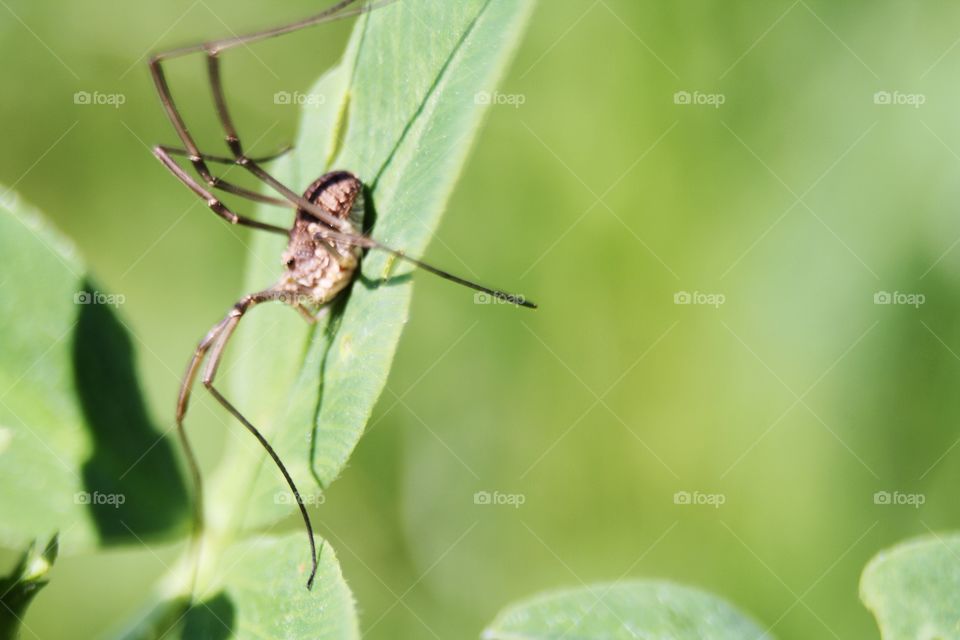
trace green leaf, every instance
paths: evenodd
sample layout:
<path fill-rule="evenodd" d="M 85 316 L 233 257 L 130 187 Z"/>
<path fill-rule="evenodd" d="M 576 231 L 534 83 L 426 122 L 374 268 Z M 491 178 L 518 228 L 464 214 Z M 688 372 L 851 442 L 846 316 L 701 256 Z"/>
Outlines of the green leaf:
<path fill-rule="evenodd" d="M 360 638 L 353 597 L 344 581 L 334 551 L 327 545 L 320 547 L 320 565 L 313 590 L 308 592 L 304 586 L 310 566 L 304 560 L 304 536 L 291 534 L 281 537 L 257 537 L 230 546 L 223 555 L 217 579 L 197 594 L 192 607 L 175 584 L 172 596 L 161 597 L 161 602 L 119 636 L 127 640 L 150 640 L 160 638 L 167 640 L 225 640 L 229 638 L 300 638 L 346 640 Z"/>
<path fill-rule="evenodd" d="M 883 640 L 943 640 L 960 639 L 960 534 L 926 536 L 902 543 L 877 555 L 868 563 L 861 577 L 860 596 L 864 604 L 876 617 Z"/>
<path fill-rule="evenodd" d="M 107 295 L 92 280 L 74 248 L 13 194 L 7 192 L 0 203 L 0 494 L 0 544 L 22 548 L 39 535 L 61 530 L 64 550 L 86 549 L 103 542 L 126 542 L 184 531 L 187 495 L 172 450 L 150 418 L 137 382 L 132 340 L 116 308 L 123 298 Z"/>
<path fill-rule="evenodd" d="M 368 219 L 376 216 L 372 236 L 417 256 L 422 253 L 436 227 L 478 129 L 485 106 L 476 96 L 494 89 L 522 33 L 534 3 L 528 0 L 466 0 L 455 3 L 403 0 L 359 18 L 342 62 L 311 89 L 323 105 L 306 107 L 294 153 L 273 169 L 279 178 L 299 191 L 329 169 L 354 171 L 368 187 Z M 333 304 L 331 316 L 310 330 L 295 312 L 280 305 L 262 305 L 243 322 L 232 350 L 242 358 L 235 366 L 232 388 L 241 408 L 272 441 L 304 494 L 318 493 L 339 475 L 357 442 L 385 384 L 409 308 L 412 286 L 408 267 L 390 262 L 383 253 L 369 252 L 349 295 Z M 290 513 L 294 505 L 278 497 L 287 491 L 278 473 L 249 442 L 234 442 L 216 482 L 213 520 L 229 519 L 231 510 L 241 509 L 247 528 L 263 525 Z M 264 289 L 279 277 L 284 239 L 261 234 L 255 238 L 248 266 L 248 289 Z M 263 211 L 260 218 L 286 222 L 291 214 Z M 473 293 L 451 287 L 450 293 L 468 305 Z"/>
<path fill-rule="evenodd" d="M 324 97 L 307 107 L 294 151 L 270 169 L 281 180 L 299 191 L 331 168 L 351 170 L 367 184 L 368 219 L 377 218 L 373 236 L 418 255 L 424 249 L 452 189 L 479 124 L 484 104 L 474 98 L 478 92 L 492 90 L 519 38 L 533 4 L 528 0 L 467 0 L 455 3 L 404 0 L 359 18 L 342 62 L 318 81 L 311 91 Z M 409 308 L 411 284 L 407 273 L 389 274 L 386 257 L 372 253 L 365 258 L 362 276 L 319 324 L 309 328 L 295 311 L 280 304 L 259 306 L 245 318 L 229 351 L 222 371 L 233 370 L 228 388 L 239 409 L 267 436 L 308 498 L 317 495 L 337 477 L 360 437 L 386 379 Z M 210 608 L 238 621 L 228 632 L 237 637 L 358 637 L 352 602 L 329 547 L 325 545 L 314 594 L 304 589 L 309 561 L 308 547 L 301 532 L 284 538 L 282 548 L 247 547 L 239 531 L 270 524 L 296 509 L 287 488 L 264 452 L 238 423 L 221 466 L 209 486 L 202 562 L 197 581 L 201 600 L 217 604 Z M 170 575 L 163 604 L 147 614 L 127 637 L 148 639 L 177 621 L 185 610 L 191 588 L 190 571 L 182 567 Z M 247 271 L 248 290 L 266 289 L 280 276 L 284 240 L 268 234 L 254 235 Z M 217 632 L 216 616 L 207 616 L 201 604 L 190 610 L 200 621 L 179 630 L 181 637 L 206 637 Z M 289 225 L 292 213 L 263 210 L 258 217 Z M 190 414 L 187 428 L 196 428 Z"/>
<path fill-rule="evenodd" d="M 55 534 L 42 550 L 37 550 L 35 543 L 31 544 L 9 575 L 0 578 L 0 638 L 17 638 L 27 607 L 39 591 L 48 583 L 47 574 L 55 562 L 58 554 L 58 538 Z"/>
<path fill-rule="evenodd" d="M 727 603 L 713 595 L 691 588 L 660 581 L 627 581 L 548 593 L 514 605 L 502 612 L 483 634 L 484 640 L 542 640 L 566 638 L 572 640 L 633 640 L 640 638 L 648 640 L 771 640 L 773 636 Z"/>

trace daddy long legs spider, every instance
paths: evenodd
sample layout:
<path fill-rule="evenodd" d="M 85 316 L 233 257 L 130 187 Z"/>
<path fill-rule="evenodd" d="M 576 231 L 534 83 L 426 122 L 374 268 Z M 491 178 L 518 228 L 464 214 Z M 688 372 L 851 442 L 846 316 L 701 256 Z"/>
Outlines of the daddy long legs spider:
<path fill-rule="evenodd" d="M 202 384 L 219 403 L 254 436 L 273 461 L 295 497 L 309 539 L 312 567 L 306 586 L 311 589 L 319 565 L 311 520 L 298 488 L 281 459 L 262 434 L 215 386 L 218 367 L 228 342 L 246 312 L 262 302 L 281 301 L 293 307 L 309 322 L 349 286 L 357 273 L 364 250 L 381 250 L 435 275 L 521 307 L 537 307 L 522 296 L 489 288 L 435 267 L 380 242 L 362 231 L 364 205 L 363 182 L 349 171 L 330 171 L 313 182 L 301 195 L 293 191 L 261 167 L 273 157 L 253 158 L 246 154 L 228 109 L 220 69 L 220 54 L 228 49 L 289 33 L 330 21 L 358 15 L 397 0 L 373 2 L 342 0 L 320 13 L 293 23 L 240 36 L 210 41 L 157 54 L 150 59 L 149 68 L 165 111 L 183 147 L 154 146 L 153 153 L 169 171 L 227 222 L 288 237 L 288 245 L 281 259 L 285 270 L 274 286 L 242 297 L 198 344 L 181 385 L 176 407 L 176 427 L 194 485 L 194 540 L 198 542 L 203 522 L 202 482 L 199 465 L 183 425 L 193 384 L 202 367 Z M 204 54 L 217 117 L 230 155 L 220 156 L 201 152 L 175 103 L 163 69 L 164 61 L 195 53 Z M 219 190 L 254 202 L 293 207 L 296 212 L 291 226 L 285 227 L 262 222 L 236 213 L 213 194 Z M 238 165 L 268 186 L 277 196 L 264 195 L 221 179 L 209 168 L 212 163 Z M 196 177 L 178 164 L 175 157 L 186 157 Z"/>

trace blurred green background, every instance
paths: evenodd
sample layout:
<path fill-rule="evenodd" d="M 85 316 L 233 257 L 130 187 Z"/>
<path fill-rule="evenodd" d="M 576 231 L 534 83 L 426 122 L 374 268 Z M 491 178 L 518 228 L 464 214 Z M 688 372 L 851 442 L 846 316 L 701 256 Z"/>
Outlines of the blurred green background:
<path fill-rule="evenodd" d="M 350 465 L 316 513 L 322 532 L 336 547 L 369 638 L 474 637 L 504 604 L 541 589 L 629 577 L 665 577 L 715 591 L 755 616 L 781 638 L 876 638 L 872 619 L 857 601 L 858 575 L 871 554 L 908 536 L 957 527 L 955 492 L 960 473 L 956 423 L 960 412 L 960 277 L 960 129 L 958 116 L 960 5 L 882 1 L 670 2 L 541 2 L 501 94 L 521 97 L 493 106 L 427 258 L 461 273 L 524 292 L 543 306 L 537 313 L 472 304 L 470 294 L 420 274 L 413 312 L 383 399 Z M 148 52 L 294 19 L 316 11 L 319 4 L 174 0 L 158 3 L 5 0 L 0 3 L 0 140 L 0 182 L 14 186 L 77 242 L 107 290 L 124 294 L 149 399 L 160 424 L 171 425 L 179 376 L 196 341 L 240 294 L 247 234 L 218 221 L 149 154 L 149 144 L 173 141 L 145 67 Z M 158 545 L 62 559 L 26 622 L 42 638 L 88 637 L 108 630 L 140 607 L 178 549 Z M 336 25 L 228 53 L 224 65 L 235 117 L 254 151 L 267 152 L 293 139 L 299 110 L 273 101 L 275 91 L 303 91 L 339 56 L 350 25 Z M 170 65 L 170 79 L 206 149 L 221 149 L 200 58 Z M 201 440 L 205 464 L 214 465 L 224 433 L 209 416 Z M 923 507 L 874 504 L 878 491 L 924 495 Z M 522 507 L 474 504 L 477 491 L 523 495 Z M 123 94 L 122 106 L 74 104 L 74 93 Z M 924 295 L 922 306 L 874 304 L 882 291 Z M 674 493 L 722 494 L 722 506 L 675 504 Z M 723 305 L 675 304 L 675 293 L 722 294 Z"/>

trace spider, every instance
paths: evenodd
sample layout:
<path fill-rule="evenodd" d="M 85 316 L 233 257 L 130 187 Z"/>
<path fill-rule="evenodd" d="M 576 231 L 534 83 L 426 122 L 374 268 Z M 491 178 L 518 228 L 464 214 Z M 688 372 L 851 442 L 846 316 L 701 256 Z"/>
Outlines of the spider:
<path fill-rule="evenodd" d="M 312 524 L 299 490 L 276 451 L 258 429 L 215 387 L 217 370 L 228 341 L 247 312 L 256 305 L 270 301 L 281 301 L 293 307 L 309 322 L 316 322 L 317 316 L 310 308 L 322 309 L 348 288 L 356 275 L 365 250 L 381 250 L 430 273 L 518 306 L 536 308 L 535 304 L 520 296 L 489 288 L 441 270 L 378 241 L 362 232 L 364 207 L 363 182 L 349 171 L 339 170 L 323 174 L 300 195 L 270 175 L 262 166 L 290 148 L 268 157 L 252 158 L 246 154 L 228 109 L 220 72 L 220 55 L 224 50 L 297 31 L 307 27 L 362 14 L 394 1 L 341 0 L 320 13 L 293 23 L 230 38 L 210 41 L 159 53 L 149 59 L 149 68 L 164 109 L 184 147 L 154 146 L 153 153 L 177 179 L 206 202 L 211 211 L 229 223 L 286 236 L 289 242 L 282 258 L 284 273 L 272 287 L 242 297 L 198 344 L 180 386 L 175 415 L 177 431 L 194 487 L 194 540 L 197 545 L 203 524 L 202 480 L 199 465 L 183 425 L 193 385 L 205 361 L 201 382 L 211 395 L 255 437 L 279 470 L 295 498 L 308 536 L 312 567 L 306 586 L 311 589 L 319 566 Z M 175 103 L 162 67 L 163 61 L 195 53 L 204 53 L 217 116 L 230 156 L 201 153 Z M 236 213 L 213 194 L 214 189 L 256 202 L 295 207 L 295 218 L 289 228 L 261 222 Z M 282 197 L 265 195 L 222 180 L 212 172 L 209 164 L 240 165 Z M 196 175 L 196 179 L 176 162 L 174 156 L 186 157 Z"/>

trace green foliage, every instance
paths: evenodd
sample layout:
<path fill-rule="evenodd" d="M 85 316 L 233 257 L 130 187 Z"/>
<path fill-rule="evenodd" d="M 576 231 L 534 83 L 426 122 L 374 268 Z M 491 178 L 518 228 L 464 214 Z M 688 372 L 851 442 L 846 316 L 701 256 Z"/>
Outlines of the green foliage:
<path fill-rule="evenodd" d="M 50 490 L 49 483 L 59 478 L 67 486 L 82 479 L 87 489 L 126 500 L 72 506 L 73 511 L 88 513 L 102 538 L 121 538 L 131 529 L 146 537 L 150 526 L 179 521 L 184 492 L 180 476 L 156 463 L 171 460 L 167 441 L 154 434 L 160 445 L 136 440 L 152 433 L 136 386 L 127 335 L 107 305 L 74 303 L 74 293 L 100 300 L 79 262 L 67 248 L 46 256 L 49 247 L 63 245 L 34 220 L 20 211 L 2 218 L 10 294 L 3 298 L 9 330 L 3 333 L 14 356 L 4 362 L 15 402 L 4 424 L 23 421 L 7 445 L 14 464 L 3 467 L 11 476 L 3 508 L 23 510 L 23 517 L 3 519 L 23 535 L 52 526 L 67 527 L 80 517 L 65 515 L 67 489 Z M 295 187 L 332 166 L 324 157 L 357 173 L 367 183 L 370 214 L 376 215 L 375 235 L 417 254 L 426 246 L 468 151 L 483 108 L 473 95 L 494 85 L 518 39 L 532 4 L 500 0 L 479 0 L 451 5 L 405 2 L 360 19 L 343 63 L 316 85 L 332 109 L 308 113 L 296 148 L 278 174 Z M 322 568 L 314 593 L 303 588 L 309 563 L 302 535 L 237 537 L 240 526 L 273 525 L 294 506 L 285 488 L 270 481 L 277 476 L 272 466 L 259 478 L 265 452 L 245 440 L 229 454 L 213 482 L 196 581 L 191 554 L 165 580 L 159 599 L 125 634 L 131 638 L 158 637 L 168 631 L 185 638 L 248 636 L 247 632 L 339 638 L 357 636 L 356 613 L 330 547 L 321 545 Z M 308 495 L 335 479 L 356 443 L 385 382 L 409 306 L 411 287 L 409 273 L 391 273 L 383 255 L 371 254 L 348 302 L 340 301 L 312 335 L 301 324 L 259 334 L 255 325 L 246 334 L 251 344 L 235 385 L 243 408 L 275 440 Z M 264 237 L 250 257 L 251 279 L 277 277 L 279 247 Z M 134 492 L 139 478 L 153 479 L 151 501 Z M 26 484 L 25 464 L 47 481 L 43 487 Z M 69 427 L 85 419 L 91 439 L 69 441 L 83 430 Z M 58 463 L 62 457 L 83 462 L 82 473 Z M 405 74 L 382 62 L 384 57 L 413 69 Z M 48 450 L 60 438 L 70 455 Z M 63 407 L 57 416 L 33 415 Z M 33 429 L 45 431 L 30 442 Z"/>
<path fill-rule="evenodd" d="M 309 93 L 323 97 L 321 108 L 307 108 L 294 154 L 278 165 L 277 174 L 295 188 L 304 188 L 326 170 L 349 169 L 367 184 L 368 222 L 375 238 L 415 255 L 422 253 L 438 223 L 476 133 L 485 105 L 475 99 L 476 94 L 494 89 L 521 34 L 532 7 L 532 1 L 480 0 L 448 3 L 407 0 L 374 12 L 359 21 L 341 64 L 322 78 Z M 311 330 L 288 308 L 259 308 L 245 320 L 233 352 L 242 354 L 233 388 L 254 421 L 267 432 L 305 494 L 321 491 L 339 475 L 360 436 L 386 381 L 401 332 L 407 320 L 412 287 L 408 266 L 394 264 L 379 252 L 369 252 L 347 302 L 334 303 L 329 316 Z M 266 455 L 236 442 L 217 481 L 218 505 L 227 509 L 237 495 L 248 496 L 243 516 L 246 527 L 260 526 L 296 508 L 289 501 L 277 500 L 277 492 L 286 490 L 273 466 L 261 467 Z M 248 289 L 266 288 L 278 275 L 282 240 L 262 235 L 255 238 L 248 264 Z M 452 288 L 449 294 L 469 299 L 471 292 Z M 259 476 L 247 472 L 263 468 Z"/>
<path fill-rule="evenodd" d="M 576 589 L 548 593 L 514 605 L 502 612 L 483 634 L 484 640 L 544 640 L 566 638 L 589 640 L 625 640 L 639 638 L 682 640 L 772 640 L 773 636 L 721 599 L 698 590 L 665 582 L 645 581 L 626 581 L 612 584 L 598 584 Z"/>
<path fill-rule="evenodd" d="M 13 570 L 6 576 L 0 577 L 0 639 L 16 638 L 22 625 L 22 619 L 30 602 L 47 583 L 47 575 L 56 560 L 58 553 L 58 538 L 55 534 L 44 548 L 37 550 L 35 542 L 23 553 Z"/>
<path fill-rule="evenodd" d="M 116 307 L 123 299 L 100 291 L 73 247 L 18 198 L 9 193 L 0 207 L 0 357 L 0 542 L 9 547 L 23 547 L 37 536 L 61 530 L 65 551 L 88 550 L 100 544 L 168 537 L 185 531 L 186 491 L 170 443 L 150 416 L 138 384 L 132 340 Z"/>
<path fill-rule="evenodd" d="M 97 535 L 110 540 L 181 526 L 184 491 L 165 440 L 150 426 L 132 367 L 130 339 L 85 272 L 71 248 L 18 205 L 0 217 L 5 272 L 2 345 L 8 352 L 0 378 L 12 392 L 0 415 L 5 434 L 1 509 L 5 540 L 15 542 L 39 530 L 74 525 L 65 538 L 73 547 Z M 360 18 L 343 62 L 313 88 L 331 108 L 307 112 L 295 151 L 277 173 L 295 187 L 334 166 L 349 168 L 367 183 L 368 220 L 378 238 L 416 254 L 425 248 L 463 164 L 484 108 L 473 96 L 494 86 L 516 44 L 532 4 L 505 0 L 475 0 L 452 5 L 407 1 Z M 322 568 L 312 594 L 303 588 L 309 564 L 302 535 L 237 539 L 238 527 L 275 523 L 294 505 L 271 467 L 259 478 L 265 453 L 246 441 L 228 455 L 215 479 L 201 550 L 198 583 L 189 555 L 165 581 L 160 600 L 124 633 L 129 638 L 156 638 L 168 631 L 184 638 L 276 635 L 347 638 L 359 635 L 353 603 L 331 549 L 321 544 Z M 408 312 L 411 290 L 409 272 L 393 273 L 383 255 L 370 254 L 348 301 L 339 301 L 313 333 L 286 320 L 282 331 L 246 331 L 250 349 L 234 384 L 243 406 L 275 441 L 308 496 L 333 481 L 356 444 L 384 384 Z M 277 277 L 280 246 L 263 237 L 250 255 L 250 281 Z M 72 500 L 79 490 L 115 497 L 107 502 Z"/>
<path fill-rule="evenodd" d="M 909 484 L 924 469 L 925 523 L 953 525 L 957 456 L 949 454 L 956 407 L 956 218 L 942 205 L 955 199 L 956 93 L 951 64 L 956 9 L 870 3 L 766 5 L 736 12 L 717 6 L 611 1 L 589 6 L 544 4 L 517 75 L 528 102 L 522 110 L 501 110 L 444 232 L 478 273 L 531 269 L 524 282 L 552 301 L 553 312 L 527 320 L 547 350 L 512 320 L 498 329 L 497 342 L 453 353 L 445 366 L 459 372 L 483 348 L 474 381 L 479 401 L 440 434 L 483 480 L 459 471 L 428 432 L 402 431 L 403 415 L 387 415 L 385 435 L 353 461 L 358 481 L 336 485 L 365 517 L 337 522 L 338 532 L 378 574 L 353 577 L 370 619 L 386 616 L 369 637 L 424 637 L 424 628 L 383 589 L 418 584 L 405 601 L 444 638 L 481 623 L 501 601 L 504 580 L 520 591 L 551 582 L 556 560 L 522 529 L 503 546 L 510 515 L 492 515 L 434 569 L 438 555 L 477 511 L 462 495 L 526 478 L 523 520 L 534 531 L 555 531 L 557 547 L 597 573 L 618 573 L 639 529 L 679 517 L 668 497 L 682 485 L 708 485 L 735 466 L 724 490 L 737 497 L 722 519 L 684 511 L 684 525 L 650 559 L 654 566 L 701 577 L 731 576 L 725 595 L 764 611 L 768 622 L 795 601 L 793 593 L 772 593 L 767 572 L 746 570 L 741 540 L 770 542 L 758 552 L 791 587 L 831 567 L 807 602 L 776 627 L 783 637 L 815 637 L 827 624 L 844 637 L 869 637 L 870 617 L 853 615 L 856 562 L 835 563 L 840 550 L 876 521 L 875 482 Z M 211 34 L 229 9 L 231 29 L 265 24 L 277 11 L 268 5 L 175 2 L 111 7 L 109 16 L 62 29 L 77 7 L 62 2 L 14 2 L 2 44 L 13 85 L 31 86 L 0 104 L 8 129 L 0 164 L 81 244 L 103 273 L 143 300 L 137 321 L 159 358 L 145 363 L 157 379 L 180 370 L 203 313 L 220 313 L 218 293 L 238 284 L 224 269 L 245 249 L 197 205 L 179 222 L 188 195 L 154 164 L 139 141 L 170 141 L 144 73 L 126 68 L 177 18 L 170 42 Z M 128 322 L 107 305 L 77 310 L 68 299 L 95 284 L 70 248 L 18 203 L 7 202 L 0 225 L 0 543 L 18 547 L 62 527 L 65 550 L 85 550 L 125 536 L 118 512 L 73 502 L 78 492 L 111 492 L 137 452 L 172 425 L 153 422 L 137 388 Z M 398 7 L 361 21 L 343 62 L 314 88 L 326 97 L 320 109 L 307 109 L 296 154 L 279 162 L 278 175 L 300 189 L 326 168 L 351 168 L 374 185 L 375 236 L 418 254 L 434 226 L 438 200 L 476 128 L 444 140 L 445 120 L 476 116 L 469 88 L 422 100 L 426 75 L 455 39 L 460 2 L 435 2 L 431 37 Z M 342 470 L 384 380 L 408 307 L 410 283 L 372 253 L 350 300 L 315 330 L 282 305 L 259 308 L 243 323 L 224 370 L 233 399 L 272 437 L 304 489 L 327 487 Z M 283 483 L 244 431 L 224 418 L 230 448 L 207 505 L 223 536 L 208 541 L 199 605 L 187 611 L 185 563 L 159 591 L 163 604 L 131 631 L 134 637 L 155 636 L 175 622 L 180 637 L 282 635 L 286 627 L 256 590 L 290 589 L 288 615 L 351 637 L 357 622 L 328 545 L 314 594 L 304 592 L 306 545 L 302 535 L 231 538 L 240 530 L 295 525 Z M 861 592 L 888 637 L 956 637 L 952 536 L 940 552 L 917 542 L 884 554 L 867 568 Z M 183 532 L 184 493 L 167 440 L 158 440 L 158 458 L 124 481 L 123 521 L 145 538 Z M 59 617 L 101 621 L 107 614 L 86 605 L 115 575 L 90 576 L 90 594 L 42 592 L 43 632 Z M 864 62 L 886 79 L 926 74 L 924 110 L 881 108 L 869 99 L 878 86 Z M 396 382 L 416 381 L 426 423 L 453 413 L 443 366 L 419 384 L 424 365 L 411 357 Z M 268 45 L 253 56 L 224 56 L 227 73 L 261 71 L 258 81 L 285 83 L 328 59 L 284 52 L 282 80 L 260 67 L 272 61 Z M 282 240 L 255 235 L 244 291 L 273 282 Z M 77 108 L 70 93 L 114 86 L 130 96 L 125 111 Z M 923 309 L 879 308 L 869 302 L 875 290 L 913 287 L 929 294 Z M 720 310 L 675 307 L 672 293 L 697 287 L 723 291 L 731 302 Z M 673 91 L 715 86 L 729 97 L 722 110 L 677 107 Z M 475 320 L 475 309 L 437 303 L 424 295 L 424 312 L 444 311 L 455 334 Z M 797 391 L 823 379 L 806 400 L 827 428 L 820 431 L 800 406 L 766 435 Z M 184 101 L 210 106 L 203 74 L 184 64 Z M 442 328 L 428 321 L 409 333 L 409 353 L 429 352 Z M 233 83 L 238 111 L 267 120 L 262 96 Z M 602 392 L 623 372 L 630 374 L 603 399 L 610 411 L 593 411 L 564 431 L 593 399 L 580 384 Z M 888 510 L 882 518 L 894 531 L 919 527 L 915 512 Z M 812 184 L 809 216 L 769 172 L 799 193 Z M 220 433 L 222 424 L 194 411 L 187 427 Z M 437 125 L 405 128 L 420 102 Z M 318 30 L 300 40 L 305 52 L 329 46 Z M 489 225 L 491 246 L 470 242 L 478 224 Z M 422 66 L 395 55 L 406 36 Z M 583 608 L 571 596 L 570 609 L 549 611 L 561 623 Z M 451 62 L 448 83 L 477 82 Z M 510 48 L 476 52 L 479 69 Z M 317 3 L 291 1 L 289 16 L 309 12 Z M 489 633 L 523 622 L 507 613 Z M 154 560 L 145 552 L 130 564 L 139 572 Z M 261 218 L 286 222 L 289 212 L 262 211 Z M 523 20 L 501 27 L 506 44 Z M 450 96 L 468 103 L 443 115 Z M 61 56 L 79 73 L 82 84 L 60 66 Z M 470 294 L 444 288 L 442 301 Z M 11 210 L 36 233 L 17 229 Z M 246 136 L 256 119 L 237 118 Z M 391 146 L 402 123 L 406 144 Z"/>
<path fill-rule="evenodd" d="M 279 638 L 316 638 L 322 640 L 353 640 L 360 637 L 353 598 L 344 580 L 332 549 L 325 547 L 320 556 L 321 561 L 313 591 L 308 591 L 303 587 L 310 564 L 304 562 L 303 535 L 289 534 L 282 536 L 264 536 L 233 544 L 224 552 L 222 568 L 215 581 L 194 594 L 194 604 L 189 606 L 186 596 L 174 594 L 166 598 L 120 636 L 128 640 L 163 639 L 219 640 L 260 637 Z"/>
<path fill-rule="evenodd" d="M 877 618 L 883 640 L 955 640 L 960 638 L 960 534 L 926 536 L 902 543 L 875 556 L 864 570 L 861 581 L 861 599 Z"/>
<path fill-rule="evenodd" d="M 303 188 L 328 169 L 347 168 L 367 184 L 368 219 L 375 237 L 416 254 L 423 250 L 457 178 L 484 107 L 473 96 L 495 85 L 517 41 L 532 4 L 507 0 L 476 0 L 453 5 L 407 1 L 366 15 L 358 21 L 343 61 L 317 83 L 310 93 L 323 96 L 321 109 L 307 108 L 294 151 L 277 166 L 275 175 L 295 188 Z M 242 355 L 231 384 L 240 408 L 261 428 L 279 452 L 305 496 L 317 495 L 336 478 L 360 437 L 385 382 L 408 311 L 412 287 L 408 273 L 391 273 L 383 255 L 369 254 L 347 300 L 338 300 L 319 324 L 309 329 L 296 313 L 279 305 L 259 307 L 245 320 L 233 351 Z M 271 557 L 239 554 L 236 548 L 255 543 L 235 541 L 243 528 L 272 526 L 297 507 L 274 466 L 243 432 L 228 452 L 211 484 L 198 592 L 218 592 L 214 603 L 239 621 L 257 618 L 256 629 L 286 628 L 287 619 L 304 618 L 313 628 L 337 624 L 355 634 L 356 616 L 349 598 L 333 599 L 303 590 L 306 574 L 295 580 L 293 567 L 309 568 L 306 542 L 298 535 L 283 538 L 283 552 Z M 285 574 L 288 612 L 265 604 L 285 597 L 279 589 L 246 594 L 216 588 L 232 554 L 244 565 L 270 564 L 278 585 Z M 247 264 L 250 291 L 265 287 L 279 275 L 282 241 L 264 234 L 256 238 Z M 189 572 L 178 569 L 171 578 L 177 586 L 169 599 L 135 626 L 132 637 L 146 637 L 172 619 L 190 587 Z M 321 553 L 328 573 L 337 568 L 326 545 Z M 383 63 L 386 58 L 409 68 L 404 74 Z M 347 594 L 338 570 L 330 584 Z M 185 624 L 181 637 L 204 637 Z M 206 606 L 194 605 L 190 615 L 203 616 Z M 332 576 L 317 575 L 318 585 Z M 197 421 L 188 416 L 188 428 Z"/>

